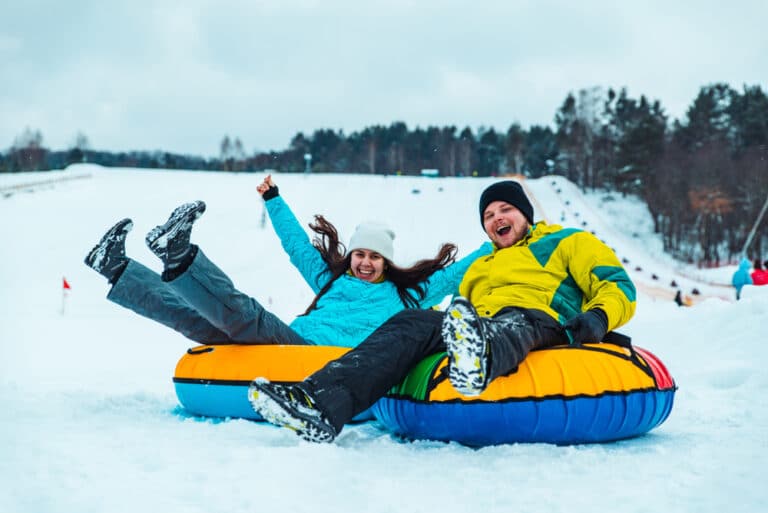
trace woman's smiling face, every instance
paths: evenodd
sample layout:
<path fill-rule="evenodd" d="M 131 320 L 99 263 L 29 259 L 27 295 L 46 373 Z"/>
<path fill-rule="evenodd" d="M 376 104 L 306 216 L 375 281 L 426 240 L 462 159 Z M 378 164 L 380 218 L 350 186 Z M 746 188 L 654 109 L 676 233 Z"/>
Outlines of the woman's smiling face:
<path fill-rule="evenodd" d="M 483 214 L 483 225 L 487 235 L 496 246 L 500 249 L 509 247 L 513 245 L 523 238 L 527 234 L 529 227 L 529 223 L 523 214 L 519 209 L 512 205 L 503 201 L 493 201 L 486 208 Z"/>
<path fill-rule="evenodd" d="M 365 249 L 356 249 L 351 252 L 350 270 L 355 277 L 368 282 L 375 282 L 379 280 L 383 274 L 385 269 L 385 260 L 383 256 L 377 252 Z"/>

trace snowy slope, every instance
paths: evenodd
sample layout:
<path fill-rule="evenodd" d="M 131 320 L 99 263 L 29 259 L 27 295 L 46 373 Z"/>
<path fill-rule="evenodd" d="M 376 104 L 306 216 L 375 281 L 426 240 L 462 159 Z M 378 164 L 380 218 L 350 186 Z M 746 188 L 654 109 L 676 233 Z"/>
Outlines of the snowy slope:
<path fill-rule="evenodd" d="M 527 182 L 529 189 L 534 196 L 548 222 L 580 228 L 593 233 L 615 251 L 637 286 L 650 296 L 662 299 L 673 299 L 678 289 L 695 301 L 699 301 L 707 297 L 733 298 L 732 289 L 724 279 L 725 273 L 716 278 L 706 275 L 694 267 L 677 262 L 663 252 L 661 237 L 652 235 L 653 223 L 646 206 L 636 198 L 621 198 L 619 194 L 593 193 L 586 195 L 573 183 L 561 176 L 551 176 Z"/>
<path fill-rule="evenodd" d="M 84 176 L 0 196 L 0 406 L 0 512 L 102 512 L 171 511 L 175 512 L 332 511 L 541 511 L 579 513 L 610 510 L 627 511 L 763 512 L 768 501 L 762 470 L 768 451 L 768 382 L 765 320 L 768 316 L 768 287 L 744 289 L 746 298 L 738 303 L 709 296 L 691 308 L 679 308 L 670 300 L 640 288 L 637 316 L 622 330 L 665 362 L 680 386 L 671 418 L 647 436 L 614 444 L 571 447 L 517 445 L 471 450 L 458 444 L 397 441 L 372 423 L 346 428 L 334 446 L 308 445 L 286 431 L 242 420 L 219 422 L 191 418 L 178 408 L 171 379 L 176 361 L 192 343 L 181 336 L 106 301 L 106 280 L 84 266 L 81 259 L 110 225 L 128 215 L 136 225 L 128 240 L 128 254 L 158 270 L 161 264 L 143 245 L 143 236 L 181 202 L 201 198 L 209 208 L 196 225 L 192 239 L 246 291 L 288 321 L 304 309 L 313 296 L 286 259 L 269 225 L 262 226 L 262 204 L 254 188 L 264 176 L 78 167 L 43 175 L 46 179 Z M 347 238 L 360 219 L 385 219 L 396 230 L 396 260 L 403 264 L 434 253 L 442 241 L 456 241 L 463 255 L 484 241 L 475 202 L 492 179 L 432 179 L 399 177 L 275 175 L 280 190 L 304 224 L 316 213 L 326 214 Z M 575 212 L 622 256 L 644 268 L 632 277 L 645 283 L 645 273 L 658 272 L 660 285 L 696 274 L 657 255 L 647 220 L 638 219 L 635 206 L 617 197 L 609 216 L 559 177 L 525 181 L 536 197 L 536 210 L 558 223 L 564 206 L 558 198 L 565 190 L 575 208 L 564 224 L 577 227 Z M 0 187 L 41 179 L 41 174 L 0 176 Z M 706 289 L 704 281 L 690 280 L 685 286 L 700 286 L 705 294 L 720 295 L 720 288 Z M 626 239 L 621 228 L 630 219 L 639 237 Z M 62 275 L 73 287 L 62 302 Z"/>

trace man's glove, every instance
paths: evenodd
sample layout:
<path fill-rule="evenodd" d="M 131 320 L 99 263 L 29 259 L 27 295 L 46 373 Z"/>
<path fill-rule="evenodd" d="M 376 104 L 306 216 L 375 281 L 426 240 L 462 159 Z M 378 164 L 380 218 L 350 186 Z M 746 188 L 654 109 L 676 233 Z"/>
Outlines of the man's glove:
<path fill-rule="evenodd" d="M 607 316 L 603 310 L 596 308 L 580 314 L 568 321 L 564 326 L 572 344 L 578 345 L 582 343 L 601 342 L 607 331 Z"/>
<path fill-rule="evenodd" d="M 275 197 L 279 196 L 279 191 L 278 186 L 274 185 L 272 185 L 266 190 L 262 196 L 263 200 L 267 201 Z"/>

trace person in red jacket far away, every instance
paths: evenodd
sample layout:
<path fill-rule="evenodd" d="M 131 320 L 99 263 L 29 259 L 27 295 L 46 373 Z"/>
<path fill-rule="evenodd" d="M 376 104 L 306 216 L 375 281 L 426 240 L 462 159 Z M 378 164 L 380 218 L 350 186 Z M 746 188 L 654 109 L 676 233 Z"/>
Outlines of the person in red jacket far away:
<path fill-rule="evenodd" d="M 754 261 L 754 269 L 751 274 L 753 285 L 764 285 L 768 284 L 768 269 L 766 269 L 768 262 L 761 264 L 760 259 L 756 258 Z"/>

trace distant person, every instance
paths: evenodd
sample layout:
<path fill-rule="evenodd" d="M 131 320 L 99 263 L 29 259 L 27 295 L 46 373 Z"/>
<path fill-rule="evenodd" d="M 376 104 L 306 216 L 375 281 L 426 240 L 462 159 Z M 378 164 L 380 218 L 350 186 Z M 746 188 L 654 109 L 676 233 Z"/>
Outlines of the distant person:
<path fill-rule="evenodd" d="M 372 405 L 424 358 L 435 353 L 448 352 L 448 378 L 455 389 L 466 396 L 475 396 L 481 393 L 494 378 L 513 372 L 532 349 L 568 344 L 576 345 L 604 340 L 606 333 L 626 323 L 635 313 L 636 289 L 614 252 L 589 232 L 535 221 L 533 208 L 519 182 L 501 180 L 486 188 L 479 200 L 479 214 L 481 225 L 494 246 L 493 254 L 476 259 L 465 275 L 457 296 L 446 311 L 424 310 L 403 311 L 392 317 L 358 346 L 296 385 L 283 385 L 256 378 L 249 389 L 249 399 L 258 413 L 269 422 L 289 428 L 308 441 L 331 442 L 349 420 Z"/>
<path fill-rule="evenodd" d="M 691 297 L 687 295 L 683 295 L 681 290 L 678 289 L 674 298 L 675 303 L 679 306 L 692 306 L 692 301 Z"/>
<path fill-rule="evenodd" d="M 742 258 L 737 269 L 734 273 L 732 279 L 732 284 L 736 291 L 736 299 L 739 300 L 740 298 L 741 291 L 744 285 L 752 285 L 752 279 L 750 275 L 750 261 L 746 258 Z"/>
<path fill-rule="evenodd" d="M 763 266 L 760 260 L 756 258 L 754 261 L 754 269 L 751 274 L 752 283 L 755 285 L 764 285 L 768 284 L 768 269 L 766 269 L 767 266 Z"/>
<path fill-rule="evenodd" d="M 420 261 L 408 268 L 397 267 L 393 262 L 395 233 L 379 223 L 361 223 L 352 236 L 346 252 L 334 226 L 321 216 L 316 216 L 311 228 L 317 235 L 312 243 L 268 175 L 256 189 L 262 196 L 276 232 L 286 253 L 317 296 L 304 313 L 288 325 L 263 307 L 259 302 L 236 289 L 230 279 L 208 259 L 201 249 L 190 242 L 192 225 L 204 213 L 206 206 L 202 201 L 188 203 L 176 208 L 165 224 L 156 227 L 147 234 L 146 242 L 152 252 L 162 260 L 164 268 L 161 276 L 125 255 L 125 239 L 132 227 L 131 219 L 123 219 L 113 226 L 87 256 L 84 263 L 106 277 L 112 286 L 107 296 L 109 300 L 178 331 L 193 341 L 203 344 L 267 344 L 356 346 L 392 315 L 406 308 L 427 308 L 436 305 L 448 295 L 455 293 L 463 275 L 473 261 L 491 252 L 489 243 L 454 264 L 456 248 L 453 244 L 443 244 L 436 257 Z"/>

